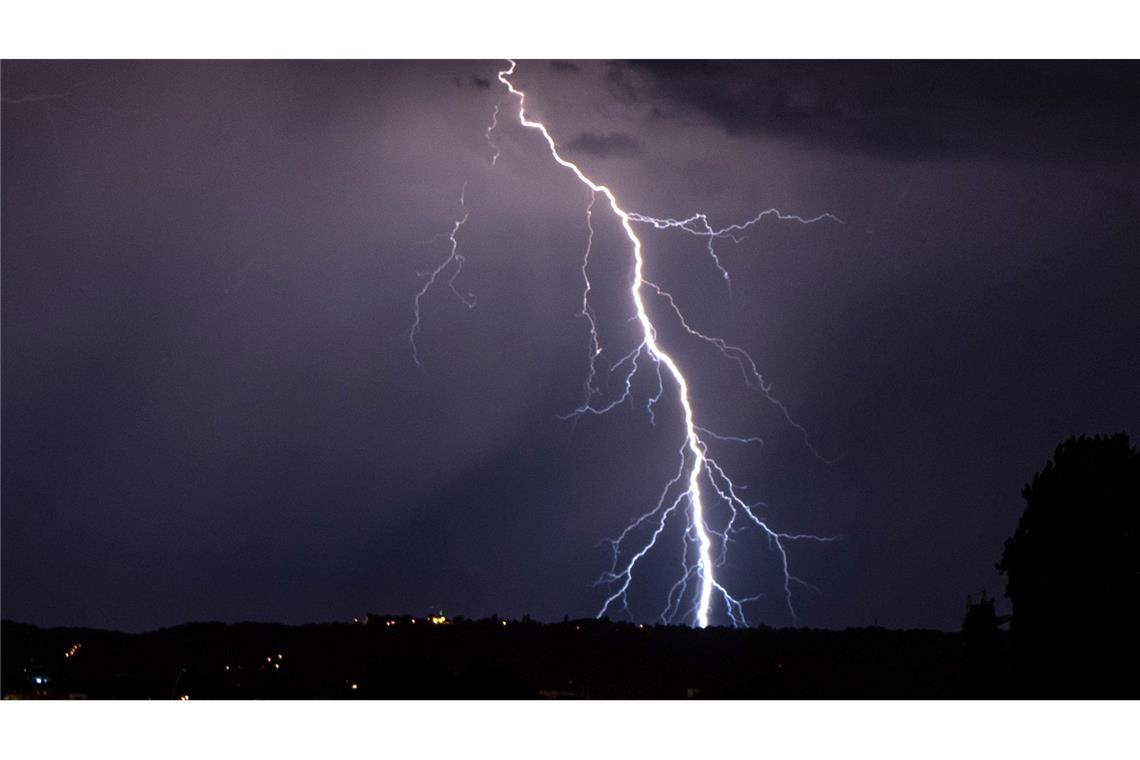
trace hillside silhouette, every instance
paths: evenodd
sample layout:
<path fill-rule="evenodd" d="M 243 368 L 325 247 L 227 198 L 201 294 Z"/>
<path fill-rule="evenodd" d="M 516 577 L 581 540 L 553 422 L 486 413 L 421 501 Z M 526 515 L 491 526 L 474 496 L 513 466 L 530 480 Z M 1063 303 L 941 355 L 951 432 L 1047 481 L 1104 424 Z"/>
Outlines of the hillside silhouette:
<path fill-rule="evenodd" d="M 946 698 L 969 694 L 958 634 L 933 631 L 895 631 L 873 628 L 844 630 L 691 628 L 676 626 L 642 626 L 589 619 L 553 624 L 492 619 L 431 624 L 428 618 L 371 616 L 369 622 L 302 625 L 199 623 L 136 634 L 77 628 L 44 629 L 13 622 L 3 622 L 3 691 L 5 696 L 165 699 L 178 698 L 470 698 Z M 63 656 L 80 644 L 75 655 Z"/>

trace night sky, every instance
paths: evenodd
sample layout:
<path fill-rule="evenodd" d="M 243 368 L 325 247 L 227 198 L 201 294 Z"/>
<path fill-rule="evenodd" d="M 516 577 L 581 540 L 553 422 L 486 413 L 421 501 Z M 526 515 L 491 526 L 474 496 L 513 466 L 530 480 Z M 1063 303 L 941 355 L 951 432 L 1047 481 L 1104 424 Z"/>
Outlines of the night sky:
<path fill-rule="evenodd" d="M 523 616 L 547 620 L 594 615 L 606 595 L 594 582 L 610 563 L 606 540 L 651 506 L 676 467 L 680 423 L 667 393 L 651 426 L 643 405 L 653 383 L 635 384 L 636 399 L 601 417 L 561 420 L 582 401 L 590 338 L 580 311 L 588 193 L 516 119 L 494 62 L 7 62 L 2 65 L 2 616 L 9 620 L 141 630 L 195 620 L 302 622 L 353 618 L 368 611 Z M 707 212 L 715 226 L 743 221 L 770 207 L 809 217 L 830 211 L 846 224 L 763 221 L 739 244 L 717 244 L 731 290 L 706 254 L 704 239 L 639 226 L 650 278 L 672 292 L 694 327 L 747 349 L 827 464 L 727 360 L 681 334 L 660 309 L 661 338 L 689 375 L 702 423 L 720 432 L 763 437 L 764 446 L 724 446 L 720 456 L 778 529 L 842 537 L 839 542 L 789 547 L 794 574 L 818 588 L 795 590 L 801 625 L 958 628 L 967 594 L 1003 592 L 994 565 L 1024 506 L 1019 491 L 1068 435 L 1140 431 L 1140 201 L 1140 65 L 1134 62 L 521 62 L 514 80 L 567 154 L 635 211 L 664 218 Z M 617 226 L 598 206 L 591 268 L 604 345 L 630 348 L 629 249 Z M 774 554 L 753 531 L 737 535 L 725 575 L 742 594 L 765 594 L 747 607 L 752 622 L 788 626 Z M 465 264 L 454 285 L 478 300 L 470 310 L 444 286 L 424 297 L 417 368 L 406 335 L 422 273 L 443 261 L 464 182 L 470 218 L 457 236 Z M 637 620 L 653 621 L 680 566 L 679 535 L 643 566 L 630 597 Z M 499 102 L 498 163 L 484 134 Z M 1091 527 L 1072 514 L 1075 539 Z"/>

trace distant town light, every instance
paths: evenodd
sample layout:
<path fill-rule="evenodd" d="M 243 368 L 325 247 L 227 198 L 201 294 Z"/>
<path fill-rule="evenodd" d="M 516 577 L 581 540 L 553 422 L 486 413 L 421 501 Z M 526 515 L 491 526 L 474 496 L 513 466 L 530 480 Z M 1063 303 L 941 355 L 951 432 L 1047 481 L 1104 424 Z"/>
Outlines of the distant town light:
<path fill-rule="evenodd" d="M 353 690 L 357 690 L 358 688 L 358 684 L 354 683 L 352 683 L 350 688 Z"/>
<path fill-rule="evenodd" d="M 179 701 L 189 701 L 190 699 L 189 695 L 187 694 L 183 694 L 179 696 Z"/>

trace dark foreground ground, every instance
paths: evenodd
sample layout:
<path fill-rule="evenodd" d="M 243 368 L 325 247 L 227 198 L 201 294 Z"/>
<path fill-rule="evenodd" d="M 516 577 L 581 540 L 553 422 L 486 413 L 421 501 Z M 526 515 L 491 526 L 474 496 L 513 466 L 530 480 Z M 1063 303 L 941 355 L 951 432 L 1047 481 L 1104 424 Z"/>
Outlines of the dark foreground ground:
<path fill-rule="evenodd" d="M 3 697 L 8 698 L 172 699 L 393 698 L 936 698 L 1023 696 L 993 669 L 1006 644 L 1004 632 L 991 643 L 984 669 L 959 634 L 924 630 L 693 629 L 584 620 L 552 624 L 499 620 L 435 623 L 426 618 L 372 616 L 365 622 L 302 625 L 194 623 L 137 635 L 83 628 L 41 628 L 5 620 L 0 631 Z"/>

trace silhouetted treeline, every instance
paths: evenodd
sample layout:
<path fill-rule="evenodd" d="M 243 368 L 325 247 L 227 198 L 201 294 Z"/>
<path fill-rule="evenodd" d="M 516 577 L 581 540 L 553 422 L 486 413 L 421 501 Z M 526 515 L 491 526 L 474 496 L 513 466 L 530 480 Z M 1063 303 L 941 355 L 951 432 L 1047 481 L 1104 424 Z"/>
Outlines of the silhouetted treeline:
<path fill-rule="evenodd" d="M 370 616 L 370 623 L 292 625 L 194 623 L 139 635 L 78 628 L 43 629 L 9 621 L 2 624 L 4 696 L 116 698 L 435 698 L 949 698 L 974 695 L 963 666 L 960 635 L 934 631 L 770 629 L 693 629 L 676 626 L 642 626 L 589 619 L 550 624 L 492 619 L 435 625 L 421 618 Z M 81 645 L 74 656 L 64 657 L 77 643 Z"/>

